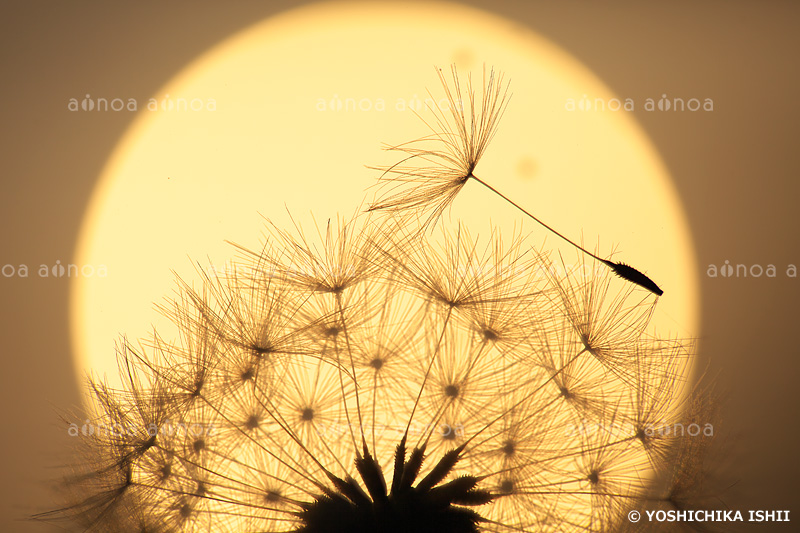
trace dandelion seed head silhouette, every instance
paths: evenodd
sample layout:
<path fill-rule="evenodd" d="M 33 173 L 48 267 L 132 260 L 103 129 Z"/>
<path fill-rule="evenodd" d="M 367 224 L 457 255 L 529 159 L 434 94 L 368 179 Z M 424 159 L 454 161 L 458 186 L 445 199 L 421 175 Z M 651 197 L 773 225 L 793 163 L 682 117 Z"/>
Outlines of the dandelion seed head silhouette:
<path fill-rule="evenodd" d="M 74 279 L 75 347 L 83 365 L 110 376 L 109 385 L 94 384 L 92 432 L 80 439 L 84 461 L 69 480 L 70 504 L 57 513 L 101 531 L 611 531 L 642 501 L 668 501 L 650 481 L 656 474 L 685 468 L 682 456 L 697 443 L 661 429 L 686 421 L 683 394 L 692 350 L 681 341 L 656 337 L 652 325 L 663 306 L 681 335 L 695 333 L 696 307 L 692 252 L 681 211 L 661 164 L 630 119 L 608 114 L 576 117 L 563 111 L 566 97 L 603 87 L 549 44 L 500 20 L 455 5 L 325 4 L 289 12 L 250 29 L 201 58 L 167 86 L 163 94 L 214 97 L 213 113 L 143 112 L 110 160 L 89 211 L 78 254 L 83 261 L 108 264 L 108 280 Z M 655 272 L 671 296 L 660 300 L 570 249 L 542 245 L 543 236 L 485 192 L 464 184 L 448 215 L 429 224 L 426 209 L 451 191 L 434 187 L 423 196 L 398 189 L 377 189 L 373 212 L 360 200 L 377 173 L 360 165 L 378 159 L 376 138 L 398 143 L 437 133 L 426 141 L 446 153 L 449 140 L 471 135 L 407 110 L 411 99 L 425 100 L 425 84 L 435 101 L 466 102 L 474 90 L 476 111 L 465 105 L 467 124 L 487 110 L 485 61 L 503 67 L 515 95 L 475 171 L 572 236 L 585 231 L 622 242 L 626 258 Z M 472 57 L 472 86 L 460 72 L 461 90 L 418 74 L 434 57 L 442 65 Z M 425 179 L 441 180 L 448 158 L 432 162 L 430 145 L 404 163 Z M 211 261 L 175 281 L 166 274 L 188 255 Z M 141 330 L 150 305 L 171 293 L 156 324 L 157 335 Z M 118 348 L 119 379 L 104 359 L 120 330 L 130 335 Z M 514 179 L 521 160 L 534 157 L 542 176 Z M 285 213 L 284 203 L 313 211 L 315 223 Z M 631 202 L 631 189 L 656 203 Z M 478 140 L 491 122 L 476 120 Z M 360 206 L 361 215 L 337 216 Z M 216 248 L 229 238 L 241 245 Z M 389 150 L 387 167 L 398 162 Z"/>

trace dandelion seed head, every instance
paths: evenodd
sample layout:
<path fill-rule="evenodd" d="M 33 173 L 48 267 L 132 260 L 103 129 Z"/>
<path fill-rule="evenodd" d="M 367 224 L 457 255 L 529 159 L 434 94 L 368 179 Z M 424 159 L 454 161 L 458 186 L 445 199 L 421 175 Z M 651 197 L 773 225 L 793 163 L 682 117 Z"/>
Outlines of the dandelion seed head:
<path fill-rule="evenodd" d="M 458 385 L 452 384 L 444 386 L 444 395 L 450 398 L 454 398 L 458 397 L 459 393 L 459 389 Z"/>
<path fill-rule="evenodd" d="M 489 342 L 493 342 L 497 341 L 500 337 L 499 333 L 494 330 L 490 327 L 480 327 L 480 333 L 485 341 Z"/>
<path fill-rule="evenodd" d="M 247 382 L 251 380 L 255 377 L 256 373 L 256 366 L 252 363 L 247 365 L 240 371 L 239 377 L 242 382 Z"/>
<path fill-rule="evenodd" d="M 255 414 L 251 414 L 247 419 L 244 424 L 245 428 L 249 430 L 253 430 L 257 428 L 260 424 L 260 420 L 259 416 Z"/>
<path fill-rule="evenodd" d="M 515 485 L 513 479 L 505 479 L 500 482 L 498 489 L 498 493 L 507 495 L 514 493 Z"/>
<path fill-rule="evenodd" d="M 369 206 L 369 211 L 388 211 L 394 214 L 426 216 L 423 228 L 436 221 L 452 202 L 471 177 L 495 133 L 509 98 L 508 86 L 504 84 L 502 74 L 484 71 L 482 82 L 483 93 L 477 97 L 471 76 L 464 90 L 454 65 L 449 80 L 441 69 L 436 69 L 448 102 L 449 114 L 434 107 L 430 109 L 433 118 L 429 120 L 423 119 L 430 129 L 432 134 L 415 141 L 386 148 L 403 155 L 402 162 L 392 166 L 378 169 L 384 171 L 378 183 L 382 186 L 375 201 Z"/>
<path fill-rule="evenodd" d="M 508 440 L 503 444 L 502 449 L 502 453 L 507 456 L 510 456 L 514 454 L 516 450 L 516 446 L 513 440 Z"/>
<path fill-rule="evenodd" d="M 650 428 L 703 416 L 701 407 L 681 403 L 681 391 L 691 351 L 684 341 L 658 339 L 648 326 L 655 301 L 596 272 L 557 274 L 550 259 L 520 234 L 507 238 L 494 229 L 480 236 L 462 225 L 425 232 L 473 176 L 505 109 L 509 90 L 498 73 L 484 72 L 480 92 L 469 77 L 465 91 L 455 70 L 451 80 L 440 74 L 451 109 L 430 118 L 432 137 L 391 148 L 407 159 L 384 171 L 381 193 L 368 214 L 321 223 L 281 230 L 269 222 L 264 245 L 254 251 L 238 245 L 240 267 L 225 275 L 199 270 L 195 285 L 179 279 L 177 296 L 161 307 L 181 332 L 177 339 L 154 338 L 139 349 L 124 341 L 118 353 L 125 386 L 117 391 L 94 381 L 95 400 L 79 443 L 78 463 L 66 482 L 68 504 L 54 513 L 95 531 L 244 532 L 427 532 L 612 531 L 629 510 L 645 500 L 687 509 L 696 501 L 704 444 L 676 436 L 653 433 Z M 666 475 L 665 488 L 654 482 Z"/>

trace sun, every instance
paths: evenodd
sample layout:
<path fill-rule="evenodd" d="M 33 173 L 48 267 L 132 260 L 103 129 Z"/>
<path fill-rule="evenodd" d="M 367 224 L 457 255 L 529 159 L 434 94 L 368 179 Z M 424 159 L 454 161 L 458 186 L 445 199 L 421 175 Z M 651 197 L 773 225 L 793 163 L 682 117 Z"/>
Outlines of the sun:
<path fill-rule="evenodd" d="M 376 172 L 367 168 L 393 162 L 380 143 L 396 144 L 427 135 L 425 104 L 439 105 L 443 96 L 434 67 L 454 65 L 478 78 L 486 67 L 505 73 L 513 94 L 495 136 L 479 166 L 480 176 L 562 233 L 609 254 L 643 269 L 665 289 L 655 319 L 657 327 L 685 337 L 698 333 L 698 284 L 693 247 L 686 217 L 667 170 L 631 112 L 624 109 L 584 110 L 568 105 L 584 97 L 609 101 L 616 96 L 578 60 L 528 29 L 483 11 L 450 3 L 335 3 L 313 4 L 269 18 L 229 38 L 189 64 L 152 97 L 159 105 L 138 105 L 138 117 L 118 143 L 101 174 L 84 219 L 75 256 L 77 265 L 104 265 L 106 277 L 74 277 L 71 287 L 71 331 L 78 375 L 91 372 L 117 384 L 114 345 L 123 333 L 130 339 L 147 338 L 154 326 L 166 338 L 174 330 L 153 306 L 174 293 L 174 272 L 191 281 L 195 263 L 222 272 L 236 253 L 226 240 L 257 248 L 267 218 L 284 228 L 296 219 L 325 220 L 364 209 L 365 190 L 375 182 Z M 511 228 L 521 223 L 519 214 L 479 188 L 466 187 L 457 200 L 451 214 L 478 228 Z M 539 227 L 529 227 L 534 235 L 573 258 L 575 253 Z"/>

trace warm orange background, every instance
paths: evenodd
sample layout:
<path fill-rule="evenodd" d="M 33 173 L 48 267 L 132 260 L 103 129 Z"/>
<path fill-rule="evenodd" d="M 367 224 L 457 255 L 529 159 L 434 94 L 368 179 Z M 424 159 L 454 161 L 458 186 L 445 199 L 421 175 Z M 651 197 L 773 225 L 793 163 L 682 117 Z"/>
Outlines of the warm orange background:
<path fill-rule="evenodd" d="M 793 531 L 799 519 L 800 463 L 795 452 L 798 434 L 798 388 L 800 345 L 792 333 L 798 328 L 800 279 L 785 277 L 786 264 L 800 264 L 796 207 L 800 195 L 796 133 L 800 112 L 798 61 L 800 6 L 784 2 L 668 2 L 661 6 L 622 2 L 467 2 L 528 26 L 582 60 L 618 95 L 636 100 L 635 116 L 650 136 L 673 175 L 687 211 L 701 269 L 701 367 L 716 377 L 724 398 L 720 430 L 729 436 L 727 477 L 738 482 L 721 496 L 730 509 L 792 509 L 793 523 L 757 527 L 753 530 Z M 0 531 L 51 531 L 55 528 L 19 520 L 49 505 L 47 484 L 69 438 L 55 413 L 79 403 L 78 386 L 74 381 L 68 333 L 68 279 L 38 277 L 39 264 L 70 263 L 86 203 L 106 158 L 135 115 L 131 113 L 70 113 L 66 103 L 87 93 L 126 96 L 145 102 L 176 72 L 202 52 L 241 29 L 297 2 L 181 2 L 108 5 L 104 2 L 29 2 L 3 7 L 0 22 L 2 188 L 0 266 L 27 264 L 31 269 L 28 279 L 0 277 L 2 300 L 2 466 Z M 714 99 L 713 113 L 645 112 L 640 102 L 662 94 Z M 777 279 L 707 278 L 706 266 L 725 262 L 777 266 Z"/>

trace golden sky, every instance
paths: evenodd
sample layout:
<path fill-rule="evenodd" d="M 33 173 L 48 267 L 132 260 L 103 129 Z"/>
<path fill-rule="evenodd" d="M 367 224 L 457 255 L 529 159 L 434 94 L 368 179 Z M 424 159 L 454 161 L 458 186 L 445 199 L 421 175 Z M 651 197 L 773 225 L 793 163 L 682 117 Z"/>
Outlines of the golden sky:
<path fill-rule="evenodd" d="M 794 141 L 798 119 L 796 58 L 798 7 L 791 3 L 701 2 L 684 5 L 648 3 L 514 2 L 470 2 L 487 13 L 489 27 L 502 16 L 508 29 L 495 44 L 527 66 L 535 64 L 523 51 L 546 39 L 579 68 L 565 84 L 598 79 L 603 93 L 636 100 L 636 110 L 620 112 L 623 132 L 646 133 L 645 160 L 661 160 L 683 208 L 698 264 L 700 368 L 716 378 L 723 397 L 723 429 L 736 440 L 728 461 L 735 484 L 723 499 L 732 508 L 796 508 L 800 464 L 795 459 L 799 361 L 792 332 L 796 328 L 798 281 L 785 275 L 787 265 L 800 263 L 797 246 L 798 163 Z M 5 82 L 2 88 L 3 193 L 0 197 L 3 265 L 28 265 L 30 276 L 2 277 L 4 369 L 0 386 L 4 406 L 1 530 L 52 532 L 53 528 L 18 520 L 47 506 L 52 467 L 62 463 L 69 438 L 55 415 L 80 403 L 73 362 L 71 310 L 75 304 L 71 278 L 38 277 L 38 268 L 77 262 L 88 215 L 97 204 L 98 187 L 136 128 L 158 124 L 158 112 L 70 112 L 69 101 L 86 97 L 133 98 L 142 103 L 190 83 L 178 73 L 199 75 L 197 59 L 205 60 L 250 28 L 270 24 L 270 17 L 300 5 L 296 2 L 209 4 L 188 2 L 89 5 L 20 3 L 6 6 L 0 21 L 0 62 Z M 638 212 L 621 227 L 604 227 L 575 203 L 582 216 L 563 220 L 555 206 L 540 203 L 549 176 L 568 176 L 567 169 L 546 166 L 558 160 L 522 147 L 509 161 L 493 150 L 516 143 L 510 137 L 523 130 L 541 146 L 562 145 L 567 126 L 543 134 L 536 121 L 516 124 L 510 110 L 483 164 L 499 165 L 499 172 L 484 172 L 565 233 L 606 248 L 618 243 L 621 258 L 648 272 L 671 295 L 670 266 L 635 255 L 652 232 L 636 237 L 650 213 Z M 327 128 L 287 132 L 286 140 L 301 138 L 338 167 L 349 166 L 358 192 L 375 176 L 362 165 L 385 163 L 380 142 L 401 142 L 420 135 L 414 115 L 388 112 L 351 114 L 319 113 Z M 427 54 L 419 61 L 405 55 L 434 26 L 430 17 L 417 17 L 401 48 L 381 49 L 382 37 L 353 53 L 391 53 L 404 80 L 390 96 L 408 98 L 439 88 L 432 65 L 450 63 L 492 64 L 508 73 L 514 94 L 510 105 L 522 118 L 543 100 L 529 99 L 531 74 L 459 49 Z M 142 269 L 160 284 L 130 305 L 155 318 L 150 302 L 170 292 L 168 269 L 190 272 L 191 261 L 217 252 L 227 258 L 224 238 L 248 244 L 258 240 L 259 211 L 271 217 L 285 216 L 284 203 L 303 217 L 311 210 L 301 191 L 269 208 L 243 209 L 233 214 L 242 221 L 227 228 L 218 218 L 207 221 L 209 235 L 163 254 Z M 646 111 L 643 101 L 663 96 L 714 99 L 713 112 Z M 707 277 L 706 268 L 725 263 L 777 267 L 776 278 Z M 260 84 L 286 96 L 293 113 L 305 107 L 288 88 L 287 79 L 307 79 L 308 71 L 296 64 Z M 337 137 L 343 115 L 360 132 L 346 152 L 324 151 Z M 232 176 L 242 186 L 269 173 L 271 162 L 264 156 L 250 176 Z M 347 94 L 342 86 L 321 86 L 308 103 Z M 116 323 L 117 334 L 147 327 L 138 314 Z M 133 207 L 129 228 L 152 228 L 147 211 Z M 255 156 L 265 145 L 249 135 L 241 143 L 238 155 Z M 453 32 L 464 45 L 488 38 L 461 27 Z M 381 84 L 360 86 L 356 96 L 383 97 Z M 229 201 L 211 183 L 203 184 L 216 204 Z M 192 154 L 180 150 L 175 169 L 188 169 Z M 646 209 L 648 197 L 638 195 L 635 205 L 626 200 L 623 208 Z M 132 274 L 109 269 L 110 287 Z M 572 113 L 585 127 L 601 115 Z M 168 198 L 166 184 L 141 181 Z M 197 220 L 175 217 L 169 231 Z M 217 116 L 242 119 L 223 112 L 225 101 L 217 99 Z M 613 220 L 619 207 L 606 209 L 601 220 Z M 354 212 L 353 204 L 334 203 L 337 211 Z M 322 172 L 316 185 L 334 190 Z M 170 146 L 186 148 L 186 140 L 172 137 Z M 328 43 L 317 53 L 338 50 L 339 43 Z M 265 142 L 273 130 L 261 122 Z M 365 67 L 350 75 L 370 78 Z M 462 203 L 467 209 L 471 192 L 465 189 Z M 208 212 L 209 205 L 194 205 L 195 212 Z M 292 176 L 307 175 L 294 165 Z M 160 255 L 164 241 L 153 240 Z M 254 207 L 261 199 L 245 198 Z"/>

